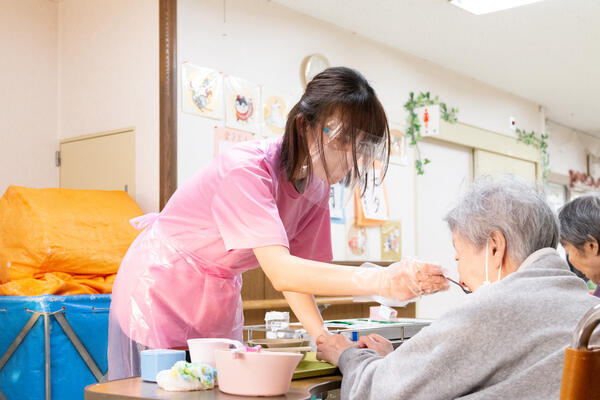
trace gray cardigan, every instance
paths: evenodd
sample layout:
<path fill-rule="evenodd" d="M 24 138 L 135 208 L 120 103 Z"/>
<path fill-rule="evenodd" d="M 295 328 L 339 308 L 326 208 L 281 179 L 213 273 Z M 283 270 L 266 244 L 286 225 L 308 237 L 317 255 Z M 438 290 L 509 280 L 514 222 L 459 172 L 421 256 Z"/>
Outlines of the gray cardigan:
<path fill-rule="evenodd" d="M 559 395 L 565 349 L 570 343 L 576 324 L 586 311 L 600 302 L 598 298 L 591 296 L 584 282 L 573 274 L 555 249 L 548 248 L 537 251 L 528 257 L 518 270 L 500 281 L 481 288 L 471 295 L 464 304 L 445 314 L 387 356 L 382 358 L 370 350 L 353 347 L 343 352 L 338 362 L 343 375 L 342 399 L 508 399 L 556 399 Z"/>

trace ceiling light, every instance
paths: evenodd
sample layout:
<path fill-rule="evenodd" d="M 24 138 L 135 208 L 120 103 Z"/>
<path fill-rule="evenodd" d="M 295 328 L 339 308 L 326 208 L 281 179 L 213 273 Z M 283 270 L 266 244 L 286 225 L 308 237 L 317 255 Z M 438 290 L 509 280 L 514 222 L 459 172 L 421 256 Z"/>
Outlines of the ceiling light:
<path fill-rule="evenodd" d="M 522 6 L 542 1 L 544 0 L 450 0 L 450 3 L 471 13 L 476 15 L 480 15 L 503 10 Z"/>

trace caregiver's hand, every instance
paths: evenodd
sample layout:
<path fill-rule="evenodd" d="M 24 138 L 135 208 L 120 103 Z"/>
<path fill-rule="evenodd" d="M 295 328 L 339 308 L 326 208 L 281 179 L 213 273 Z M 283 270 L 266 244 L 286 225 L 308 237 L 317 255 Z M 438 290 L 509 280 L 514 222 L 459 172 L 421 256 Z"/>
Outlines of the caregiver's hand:
<path fill-rule="evenodd" d="M 414 260 L 406 259 L 395 263 L 386 268 L 360 268 L 357 272 L 356 278 L 363 282 L 372 282 L 375 286 L 375 294 L 381 297 L 403 301 L 413 299 L 422 295 L 448 289 L 449 285 L 443 274 L 441 266 Z"/>
<path fill-rule="evenodd" d="M 367 348 L 375 351 L 381 356 L 385 356 L 390 353 L 394 351 L 393 344 L 382 336 L 377 334 L 372 334 L 365 336 L 359 336 L 359 348 Z"/>
<path fill-rule="evenodd" d="M 441 266 L 414 260 L 407 259 L 392 264 L 383 271 L 379 288 L 379 295 L 389 298 L 395 298 L 401 300 L 406 300 L 426 294 L 430 294 L 439 291 L 446 290 L 450 287 L 444 276 Z"/>
<path fill-rule="evenodd" d="M 342 335 L 339 334 L 335 335 L 322 335 L 318 337 L 316 341 L 317 347 L 317 352 L 316 356 L 318 360 L 326 361 L 337 366 L 339 365 L 339 359 L 342 353 L 348 348 L 354 346 L 354 345 L 349 339 Z"/>

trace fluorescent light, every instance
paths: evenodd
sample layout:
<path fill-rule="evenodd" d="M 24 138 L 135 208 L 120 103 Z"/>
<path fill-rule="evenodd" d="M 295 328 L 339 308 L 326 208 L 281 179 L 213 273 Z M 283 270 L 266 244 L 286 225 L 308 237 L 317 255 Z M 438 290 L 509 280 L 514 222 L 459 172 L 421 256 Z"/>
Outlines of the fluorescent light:
<path fill-rule="evenodd" d="M 476 15 L 480 15 L 503 10 L 522 6 L 542 1 L 544 0 L 450 0 L 450 3 L 471 13 Z"/>

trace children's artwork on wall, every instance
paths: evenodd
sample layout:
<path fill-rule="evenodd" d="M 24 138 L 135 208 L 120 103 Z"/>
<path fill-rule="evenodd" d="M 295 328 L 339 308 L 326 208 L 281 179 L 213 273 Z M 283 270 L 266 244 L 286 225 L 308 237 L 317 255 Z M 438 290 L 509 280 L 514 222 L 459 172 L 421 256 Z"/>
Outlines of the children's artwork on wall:
<path fill-rule="evenodd" d="M 332 222 L 344 224 L 345 222 L 344 197 L 344 183 L 338 183 L 330 186 L 330 195 L 329 199 L 330 217 Z"/>
<path fill-rule="evenodd" d="M 222 153 L 231 147 L 239 143 L 244 141 L 253 140 L 254 136 L 252 133 L 224 127 L 215 127 L 214 134 L 214 157 L 218 154 Z"/>
<path fill-rule="evenodd" d="M 420 133 L 422 137 L 429 136 L 434 136 L 440 134 L 440 109 L 439 105 L 436 104 L 432 105 L 428 105 L 414 109 L 418 117 L 420 125 Z"/>
<path fill-rule="evenodd" d="M 225 94 L 226 118 L 226 126 L 255 133 L 259 132 L 260 113 L 258 109 L 260 102 L 260 90 L 259 86 L 243 79 L 231 76 L 226 76 L 224 80 Z"/>
<path fill-rule="evenodd" d="M 354 225 L 351 225 L 348 230 L 347 237 L 347 246 L 351 256 L 358 257 L 366 257 L 367 253 L 367 237 L 366 228 Z"/>
<path fill-rule="evenodd" d="M 406 136 L 402 130 L 390 123 L 390 137 L 391 141 L 390 156 L 390 163 L 393 164 L 406 166 L 408 165 L 407 140 Z"/>
<path fill-rule="evenodd" d="M 263 87 L 261 96 L 262 100 L 263 118 L 263 127 L 262 132 L 264 136 L 271 136 L 280 135 L 284 133 L 286 123 L 289 111 L 292 105 L 291 103 L 290 96 L 284 96 L 274 91 L 267 87 Z"/>
<path fill-rule="evenodd" d="M 378 226 L 383 224 L 389 218 L 389 213 L 386 190 L 383 182 L 379 183 L 381 178 L 382 171 L 380 164 L 369 171 L 369 175 L 366 189 L 361 198 L 361 187 L 357 188 L 354 194 L 355 206 L 355 224 L 361 226 Z"/>
<path fill-rule="evenodd" d="M 401 259 L 401 221 L 386 221 L 381 227 L 381 260 L 398 261 Z"/>
<path fill-rule="evenodd" d="M 188 63 L 182 63 L 182 112 L 206 117 L 216 119 L 223 119 L 222 103 L 223 79 L 221 73 L 213 69 L 195 66 Z"/>

